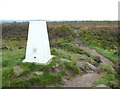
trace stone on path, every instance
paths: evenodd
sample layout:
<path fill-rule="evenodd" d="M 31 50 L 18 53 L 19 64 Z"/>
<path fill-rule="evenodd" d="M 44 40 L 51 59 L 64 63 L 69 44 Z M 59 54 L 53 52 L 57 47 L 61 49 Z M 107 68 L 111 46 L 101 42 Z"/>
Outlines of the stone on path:
<path fill-rule="evenodd" d="M 93 65 L 88 62 L 87 63 L 87 64 L 90 68 L 91 69 L 95 71 L 98 69 Z"/>

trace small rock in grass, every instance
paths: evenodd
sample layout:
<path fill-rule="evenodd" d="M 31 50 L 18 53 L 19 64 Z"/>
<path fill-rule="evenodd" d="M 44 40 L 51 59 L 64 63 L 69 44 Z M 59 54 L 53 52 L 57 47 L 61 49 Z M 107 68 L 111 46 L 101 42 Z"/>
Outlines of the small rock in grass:
<path fill-rule="evenodd" d="M 95 87 L 102 87 L 104 89 L 104 88 L 107 89 L 111 89 L 111 88 L 103 84 L 101 84 Z"/>
<path fill-rule="evenodd" d="M 34 76 L 34 75 L 35 74 L 31 73 L 26 75 L 28 76 L 26 77 L 30 78 Z"/>
<path fill-rule="evenodd" d="M 5 50 L 3 49 L 8 49 L 10 48 L 4 45 L 1 47 L 0 48 L 1 49 Z"/>
<path fill-rule="evenodd" d="M 60 59 L 62 62 L 73 62 L 67 59 L 62 59 L 64 58 Z"/>
<path fill-rule="evenodd" d="M 52 68 L 56 68 L 55 64 Z"/>
<path fill-rule="evenodd" d="M 18 62 L 23 60 L 21 60 L 21 59 L 17 59 Z"/>
<path fill-rule="evenodd" d="M 89 56 L 85 54 L 86 55 L 81 55 L 81 57 L 86 59 L 90 57 Z"/>
<path fill-rule="evenodd" d="M 19 66 L 15 66 L 14 68 L 13 66 L 13 71 L 15 76 L 18 77 L 23 74 L 23 69 Z"/>
<path fill-rule="evenodd" d="M 33 73 L 38 76 L 40 75 L 43 75 L 43 72 L 41 71 L 37 71 Z"/>
<path fill-rule="evenodd" d="M 60 65 L 56 64 L 56 68 L 57 67 Z"/>

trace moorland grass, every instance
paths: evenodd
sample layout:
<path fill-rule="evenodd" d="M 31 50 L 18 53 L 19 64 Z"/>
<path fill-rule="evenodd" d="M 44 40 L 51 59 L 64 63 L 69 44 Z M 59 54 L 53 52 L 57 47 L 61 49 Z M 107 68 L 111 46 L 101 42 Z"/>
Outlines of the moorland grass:
<path fill-rule="evenodd" d="M 22 61 L 24 60 L 25 56 L 25 51 L 24 47 L 23 49 L 18 49 L 17 46 L 14 48 L 16 49 L 10 50 L 11 49 L 3 50 L 2 58 L 3 56 L 2 61 L 2 68 L 3 72 L 2 77 L 3 82 L 2 83 L 3 87 L 20 87 L 37 86 L 41 86 L 56 85 L 54 86 L 60 85 L 61 79 L 67 72 L 67 71 L 71 73 L 71 71 L 76 74 L 78 74 L 80 73 L 79 69 L 76 65 L 75 61 L 71 58 L 71 56 L 70 52 L 66 50 L 67 51 L 65 51 L 61 49 L 59 49 L 51 48 L 51 53 L 56 56 L 54 57 L 53 57 L 52 61 L 47 65 L 31 63 L 23 63 Z M 23 69 L 23 73 L 20 77 L 16 77 L 14 76 L 13 67 L 15 66 L 19 66 Z M 53 75 L 51 75 L 51 70 L 54 65 L 55 67 L 57 63 L 58 65 L 58 66 L 60 70 L 60 71 L 56 73 Z M 43 73 L 43 75 L 39 76 L 34 75 L 33 77 L 28 77 L 28 75 L 36 71 L 42 71 Z M 61 58 L 65 58 L 74 62 L 71 63 L 65 63 L 60 61 Z M 16 43 L 14 40 L 12 44 L 14 43 L 17 44 Z"/>

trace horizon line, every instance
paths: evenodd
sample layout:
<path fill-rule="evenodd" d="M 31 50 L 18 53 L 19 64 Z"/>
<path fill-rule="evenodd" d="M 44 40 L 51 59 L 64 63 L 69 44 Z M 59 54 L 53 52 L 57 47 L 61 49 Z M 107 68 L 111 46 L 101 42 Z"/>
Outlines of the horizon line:
<path fill-rule="evenodd" d="M 38 20 L 40 19 L 32 20 L 10 20 L 4 19 L 0 19 L 0 22 L 23 22 L 36 21 L 40 21 L 53 22 L 61 22 L 74 21 L 79 21 L 77 22 L 82 21 L 120 21 L 118 20 L 42 20 L 44 19 Z"/>

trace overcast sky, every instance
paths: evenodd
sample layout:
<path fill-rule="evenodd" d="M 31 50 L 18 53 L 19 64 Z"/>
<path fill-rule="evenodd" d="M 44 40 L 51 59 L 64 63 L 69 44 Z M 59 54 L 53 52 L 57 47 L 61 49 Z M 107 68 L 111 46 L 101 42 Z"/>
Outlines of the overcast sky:
<path fill-rule="evenodd" d="M 46 20 L 118 20 L 118 1 L 120 0 L 0 0 L 0 19 L 5 20 L 41 20 L 39 19 Z"/>

